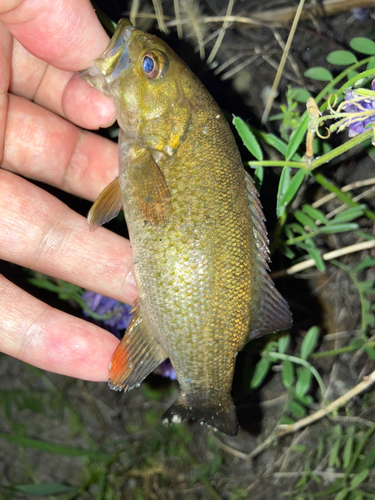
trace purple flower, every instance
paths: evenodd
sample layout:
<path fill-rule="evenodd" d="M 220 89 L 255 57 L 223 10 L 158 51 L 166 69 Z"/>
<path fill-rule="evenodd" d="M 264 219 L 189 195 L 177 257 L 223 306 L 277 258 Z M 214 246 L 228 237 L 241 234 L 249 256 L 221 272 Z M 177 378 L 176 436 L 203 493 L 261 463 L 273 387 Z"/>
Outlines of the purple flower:
<path fill-rule="evenodd" d="M 123 330 L 127 328 L 133 314 L 130 314 L 131 306 L 122 303 L 116 300 L 91 291 L 86 291 L 82 296 L 82 298 L 90 310 L 101 316 L 105 315 L 105 318 L 99 320 L 106 326 L 114 328 L 118 330 Z M 83 313 L 87 318 L 90 315 L 84 310 Z"/>
<path fill-rule="evenodd" d="M 358 115 L 348 120 L 349 136 L 352 137 L 361 133 L 375 122 L 375 96 L 367 95 L 362 95 L 352 90 L 346 92 L 344 108 L 346 113 L 350 113 Z M 372 81 L 372 90 L 375 91 L 375 80 Z"/>
<path fill-rule="evenodd" d="M 369 12 L 367 8 L 354 8 L 350 10 L 354 18 L 359 21 L 365 21 Z"/>
<path fill-rule="evenodd" d="M 172 380 L 176 380 L 176 374 L 174 369 L 169 359 L 167 359 L 161 363 L 158 368 L 158 371 L 161 372 L 161 375 L 166 378 L 168 377 Z"/>

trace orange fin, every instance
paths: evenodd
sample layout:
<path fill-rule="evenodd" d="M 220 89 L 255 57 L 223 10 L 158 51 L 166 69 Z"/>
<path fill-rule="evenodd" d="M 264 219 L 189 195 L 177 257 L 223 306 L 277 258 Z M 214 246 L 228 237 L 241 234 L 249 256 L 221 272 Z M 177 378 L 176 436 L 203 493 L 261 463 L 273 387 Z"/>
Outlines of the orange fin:
<path fill-rule="evenodd" d="M 234 405 L 229 394 L 225 401 L 215 401 L 199 403 L 193 399 L 189 400 L 181 394 L 177 400 L 164 414 L 162 418 L 163 423 L 179 423 L 183 420 L 190 420 L 194 422 L 204 423 L 230 436 L 235 436 L 238 432 L 238 427 L 236 414 Z"/>
<path fill-rule="evenodd" d="M 100 194 L 88 213 L 88 222 L 90 231 L 94 230 L 98 227 L 108 222 L 118 215 L 122 205 L 121 192 L 118 177 L 116 177 Z"/>
<path fill-rule="evenodd" d="M 128 391 L 137 386 L 143 381 L 145 377 L 167 358 L 167 356 L 153 334 L 147 328 L 140 312 L 141 308 L 137 308 L 127 330 L 124 337 L 118 346 L 112 358 L 109 370 L 109 384 L 111 389 Z"/>
<path fill-rule="evenodd" d="M 249 174 L 247 172 L 245 177 L 249 203 L 249 207 L 253 224 L 253 231 L 258 251 L 260 267 L 260 282 L 259 287 L 261 295 L 259 302 L 256 307 L 256 314 L 253 314 L 250 327 L 248 340 L 255 338 L 268 333 L 289 329 L 292 325 L 292 316 L 288 304 L 278 291 L 268 273 L 269 269 L 269 255 L 267 231 L 265 225 L 265 220 L 257 191 Z"/>
<path fill-rule="evenodd" d="M 151 153 L 148 149 L 144 149 L 132 166 L 129 170 L 132 186 L 136 194 L 139 207 L 146 221 L 155 225 L 167 222 L 171 207 L 171 196 L 164 176 L 154 159 Z"/>

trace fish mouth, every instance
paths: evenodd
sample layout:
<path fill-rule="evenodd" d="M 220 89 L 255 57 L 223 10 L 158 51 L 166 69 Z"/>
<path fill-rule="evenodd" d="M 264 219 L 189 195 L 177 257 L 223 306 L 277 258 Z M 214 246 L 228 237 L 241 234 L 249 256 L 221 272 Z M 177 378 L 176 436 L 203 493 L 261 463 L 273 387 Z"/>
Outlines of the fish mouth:
<path fill-rule="evenodd" d="M 114 34 L 109 44 L 104 52 L 99 58 L 95 60 L 92 66 L 85 70 L 78 72 L 79 75 L 95 88 L 106 94 L 110 94 L 110 89 L 111 85 L 129 65 L 130 60 L 128 50 L 130 36 L 135 28 L 127 19 L 121 19 L 118 24 Z"/>

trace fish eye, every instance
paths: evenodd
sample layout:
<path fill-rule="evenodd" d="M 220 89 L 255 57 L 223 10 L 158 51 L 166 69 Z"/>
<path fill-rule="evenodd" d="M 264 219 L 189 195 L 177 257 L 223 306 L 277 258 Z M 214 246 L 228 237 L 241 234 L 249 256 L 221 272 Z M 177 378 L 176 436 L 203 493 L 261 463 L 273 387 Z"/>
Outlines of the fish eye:
<path fill-rule="evenodd" d="M 155 67 L 155 64 L 153 60 L 150 56 L 145 56 L 143 60 L 143 69 L 145 73 L 149 75 L 152 74 L 153 71 Z"/>
<path fill-rule="evenodd" d="M 164 53 L 160 51 L 154 50 L 148 50 L 143 56 L 141 60 L 141 69 L 144 75 L 149 79 L 157 79 L 161 78 L 164 74 L 168 66 L 166 57 Z"/>

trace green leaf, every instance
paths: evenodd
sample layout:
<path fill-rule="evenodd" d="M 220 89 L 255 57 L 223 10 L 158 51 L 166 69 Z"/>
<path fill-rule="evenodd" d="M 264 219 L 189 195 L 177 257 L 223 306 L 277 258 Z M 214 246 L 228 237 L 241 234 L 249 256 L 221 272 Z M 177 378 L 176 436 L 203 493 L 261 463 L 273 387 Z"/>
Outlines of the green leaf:
<path fill-rule="evenodd" d="M 357 59 L 353 53 L 348 51 L 339 50 L 329 53 L 326 59 L 328 63 L 336 65 L 345 66 L 353 64 L 357 62 Z"/>
<path fill-rule="evenodd" d="M 281 336 L 278 340 L 278 351 L 283 354 L 285 353 L 289 345 L 290 341 L 290 336 L 289 334 Z"/>
<path fill-rule="evenodd" d="M 375 266 L 375 258 L 371 258 L 370 256 L 366 256 L 354 269 L 355 272 L 357 273 L 365 269 Z"/>
<path fill-rule="evenodd" d="M 250 388 L 255 389 L 259 387 L 267 375 L 270 368 L 270 363 L 267 359 L 263 357 L 257 364 L 255 368 L 254 374 L 252 378 L 251 384 Z"/>
<path fill-rule="evenodd" d="M 257 140 L 254 135 L 242 119 L 238 117 L 234 116 L 233 119 L 233 123 L 245 146 L 255 158 L 259 161 L 263 161 L 263 155 L 262 150 Z"/>
<path fill-rule="evenodd" d="M 304 367 L 298 370 L 298 376 L 296 384 L 295 394 L 297 399 L 298 399 L 305 396 L 308 391 L 309 391 L 311 382 L 312 374 L 311 370 L 307 367 Z"/>
<path fill-rule="evenodd" d="M 296 401 L 294 400 L 292 400 L 288 405 L 290 410 L 295 417 L 302 417 L 306 414 L 306 410 L 305 407 Z"/>
<path fill-rule="evenodd" d="M 365 351 L 369 358 L 373 360 L 375 360 L 375 348 L 371 346 L 367 347 L 365 347 Z"/>
<path fill-rule="evenodd" d="M 307 332 L 303 340 L 301 347 L 301 358 L 305 360 L 310 356 L 314 350 L 318 340 L 319 334 L 319 327 L 315 326 L 312 326 Z"/>
<path fill-rule="evenodd" d="M 321 250 L 315 247 L 308 247 L 307 249 L 309 256 L 313 259 L 318 270 L 322 272 L 325 270 L 325 265 L 321 255 Z M 308 240 L 306 241 L 310 241 L 312 240 Z"/>
<path fill-rule="evenodd" d="M 255 171 L 254 174 L 254 183 L 258 192 L 260 191 L 263 181 L 264 174 L 264 170 L 262 166 L 258 166 Z"/>
<path fill-rule="evenodd" d="M 366 67 L 366 70 L 374 69 L 375 67 L 375 57 L 372 57 L 369 61 Z"/>
<path fill-rule="evenodd" d="M 16 485 L 14 488 L 17 490 L 32 496 L 38 496 L 57 495 L 65 493 L 72 493 L 77 490 L 77 487 L 72 487 L 57 483 L 44 483 L 40 484 L 36 484 Z"/>
<path fill-rule="evenodd" d="M 288 448 L 292 451 L 298 452 L 299 453 L 303 453 L 310 450 L 309 449 L 307 446 L 303 445 L 294 444 L 296 445 L 292 445 Z"/>
<path fill-rule="evenodd" d="M 316 224 L 314 223 L 313 219 L 312 219 L 301 211 L 302 210 L 296 210 L 294 213 L 295 218 L 305 227 L 307 226 L 309 228 L 313 230 L 316 230 L 317 228 Z"/>
<path fill-rule="evenodd" d="M 328 466 L 331 467 L 340 467 L 339 452 L 339 451 L 341 444 L 341 437 L 337 438 L 331 449 L 331 452 L 329 457 Z"/>
<path fill-rule="evenodd" d="M 304 88 L 293 88 L 288 91 L 288 98 L 301 103 L 306 103 L 309 98 L 311 97 L 311 93 Z"/>
<path fill-rule="evenodd" d="M 335 217 L 329 224 L 333 224 L 345 222 L 349 222 L 363 215 L 366 207 L 365 205 L 361 205 L 355 207 L 349 208 L 337 214 Z"/>
<path fill-rule="evenodd" d="M 33 448 L 41 450 L 45 452 L 69 456 L 84 456 L 99 460 L 108 460 L 112 458 L 112 455 L 96 451 L 97 450 L 86 450 L 66 445 L 62 445 L 30 438 L 26 436 L 11 434 L 0 433 L 0 440 L 1 438 L 6 440 L 28 448 Z"/>
<path fill-rule="evenodd" d="M 345 232 L 357 229 L 359 227 L 357 223 L 344 223 L 342 224 L 335 224 L 324 226 L 320 228 L 320 232 L 325 234 L 329 234 Z"/>
<path fill-rule="evenodd" d="M 290 170 L 288 167 L 284 167 L 281 174 L 278 187 L 277 200 L 277 204 L 276 209 L 277 217 L 281 217 L 283 214 L 285 209 L 285 205 L 282 205 L 281 202 L 286 190 L 290 183 Z"/>
<path fill-rule="evenodd" d="M 322 67 L 313 67 L 308 69 L 308 70 L 304 72 L 304 76 L 315 80 L 322 81 L 332 81 L 333 77 L 331 73 L 326 68 Z"/>
<path fill-rule="evenodd" d="M 282 381 L 284 385 L 287 389 L 292 385 L 294 377 L 294 369 L 293 364 L 291 361 L 287 360 L 283 360 L 282 365 Z"/>
<path fill-rule="evenodd" d="M 319 221 L 323 224 L 329 223 L 328 222 L 328 221 L 324 214 L 319 210 L 307 204 L 303 204 L 303 211 L 310 217 L 314 220 Z"/>
<path fill-rule="evenodd" d="M 349 492 L 350 491 L 346 488 L 342 489 L 336 494 L 336 495 L 333 500 L 344 500 L 347 496 Z"/>
<path fill-rule="evenodd" d="M 306 132 L 309 120 L 309 116 L 306 114 L 305 118 L 301 122 L 297 129 L 291 135 L 285 156 L 285 159 L 288 161 L 293 157 L 296 152 L 298 148 L 302 142 Z"/>
<path fill-rule="evenodd" d="M 267 144 L 273 147 L 279 152 L 283 155 L 285 156 L 287 149 L 287 143 L 275 135 L 270 133 L 266 134 L 267 133 L 260 132 L 260 135 L 263 141 Z M 297 154 L 295 154 L 292 159 L 295 161 L 301 161 L 301 156 Z"/>
<path fill-rule="evenodd" d="M 355 488 L 361 484 L 368 476 L 370 471 L 368 470 L 370 469 L 363 469 L 354 476 L 350 482 L 350 486 L 351 488 Z"/>
<path fill-rule="evenodd" d="M 349 464 L 352 456 L 353 446 L 353 436 L 350 436 L 347 440 L 345 444 L 343 455 L 343 467 L 346 469 Z"/>
<path fill-rule="evenodd" d="M 305 172 L 302 168 L 294 175 L 287 188 L 285 191 L 283 196 L 280 202 L 280 206 L 285 207 L 288 205 L 295 195 L 299 189 L 303 182 L 305 177 Z"/>
<path fill-rule="evenodd" d="M 358 37 L 352 39 L 349 44 L 352 49 L 363 54 L 370 55 L 375 55 L 375 42 L 369 39 L 362 37 Z"/>

